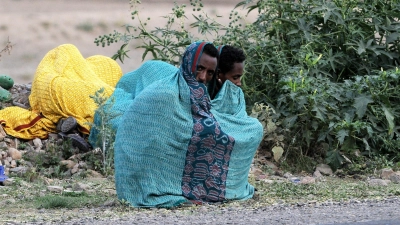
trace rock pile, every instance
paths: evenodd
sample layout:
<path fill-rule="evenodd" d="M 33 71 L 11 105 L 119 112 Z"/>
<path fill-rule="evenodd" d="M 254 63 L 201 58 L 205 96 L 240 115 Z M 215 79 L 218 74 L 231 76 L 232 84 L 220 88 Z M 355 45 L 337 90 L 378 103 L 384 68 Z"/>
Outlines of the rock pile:
<path fill-rule="evenodd" d="M 66 139 L 58 134 L 49 134 L 49 138 L 42 140 L 38 138 L 31 140 L 21 140 L 7 135 L 0 125 L 0 166 L 3 166 L 5 175 L 10 176 L 23 176 L 27 174 L 33 174 L 38 173 L 37 169 L 49 174 L 57 173 L 58 176 L 67 177 L 84 174 L 90 176 L 99 177 L 103 176 L 100 173 L 95 171 L 93 164 L 98 163 L 101 158 L 101 153 L 98 149 L 83 153 L 80 153 L 78 149 L 73 147 Z M 26 84 L 15 84 L 8 90 L 11 95 L 11 100 L 4 102 L 0 102 L 0 109 L 13 106 L 21 107 L 26 109 L 30 109 L 29 96 L 31 92 L 31 83 Z M 54 171 L 54 168 L 59 168 L 59 171 Z M 90 162 L 87 162 L 90 157 Z"/>

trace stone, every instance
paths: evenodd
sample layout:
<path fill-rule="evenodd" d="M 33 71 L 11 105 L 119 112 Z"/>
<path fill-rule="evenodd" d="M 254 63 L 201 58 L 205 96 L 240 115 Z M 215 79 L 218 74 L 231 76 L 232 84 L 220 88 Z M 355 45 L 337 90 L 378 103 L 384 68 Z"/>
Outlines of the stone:
<path fill-rule="evenodd" d="M 74 191 L 86 191 L 90 189 L 90 186 L 86 184 L 80 183 L 76 183 L 73 188 Z"/>
<path fill-rule="evenodd" d="M 3 141 L 4 139 L 7 135 L 4 130 L 2 126 L 0 126 L 0 141 Z"/>
<path fill-rule="evenodd" d="M 391 174 L 389 178 L 390 180 L 391 181 L 396 184 L 400 184 L 400 171 L 396 171 L 398 172 L 393 172 L 395 173 Z"/>
<path fill-rule="evenodd" d="M 49 135 L 48 139 L 51 140 L 58 140 L 59 138 L 58 134 L 54 133 L 49 133 L 48 137 Z"/>
<path fill-rule="evenodd" d="M 20 160 L 19 163 L 20 161 L 20 165 L 28 167 L 33 168 L 34 166 L 30 161 Z"/>
<path fill-rule="evenodd" d="M 385 179 L 389 179 L 389 177 L 395 172 L 390 168 L 385 168 L 381 170 L 380 173 L 380 178 Z"/>
<path fill-rule="evenodd" d="M 62 160 L 61 162 L 60 160 L 60 165 L 63 166 L 64 166 L 69 169 L 72 169 L 76 164 L 77 163 L 71 160 Z"/>
<path fill-rule="evenodd" d="M 318 178 L 323 177 L 323 176 L 319 170 L 317 170 L 313 173 L 313 177 Z"/>
<path fill-rule="evenodd" d="M 289 178 L 294 176 L 290 173 L 288 172 L 287 172 L 282 176 L 285 178 Z"/>
<path fill-rule="evenodd" d="M 80 161 L 79 164 L 79 168 L 84 169 L 88 168 L 87 167 L 87 166 L 86 162 L 82 161 Z"/>
<path fill-rule="evenodd" d="M 69 169 L 63 173 L 63 177 L 66 178 L 70 178 L 72 176 L 71 169 Z"/>
<path fill-rule="evenodd" d="M 272 184 L 276 182 L 276 181 L 270 179 L 266 179 L 262 181 L 265 183 L 270 184 Z"/>
<path fill-rule="evenodd" d="M 17 167 L 17 164 L 15 160 L 12 160 L 10 163 L 10 167 L 13 168 Z"/>
<path fill-rule="evenodd" d="M 47 190 L 54 193 L 62 193 L 63 191 L 63 187 L 59 186 L 47 186 Z"/>
<path fill-rule="evenodd" d="M 14 167 L 16 168 L 12 168 L 8 171 L 12 174 L 17 174 L 21 175 L 26 173 L 28 170 L 28 168 L 26 167 Z"/>
<path fill-rule="evenodd" d="M 266 179 L 268 176 L 263 174 L 261 175 L 260 175 L 256 177 L 255 178 L 256 181 L 258 181 Z"/>
<path fill-rule="evenodd" d="M 114 199 L 106 201 L 103 205 L 103 207 L 111 207 L 116 206 L 120 203 Z"/>
<path fill-rule="evenodd" d="M 2 162 L 4 163 L 2 163 L 5 168 L 9 168 L 10 166 L 10 162 L 7 160 L 3 160 Z"/>
<path fill-rule="evenodd" d="M 275 165 L 276 164 L 270 161 L 266 161 L 265 163 L 271 170 L 276 171 L 280 169 Z"/>
<path fill-rule="evenodd" d="M 250 172 L 250 174 L 252 174 L 256 177 L 263 174 L 263 171 L 261 169 L 257 168 L 252 168 Z"/>
<path fill-rule="evenodd" d="M 103 178 L 103 175 L 100 173 L 96 171 L 88 169 L 87 172 L 88 172 L 88 176 L 89 176 L 93 178 Z"/>
<path fill-rule="evenodd" d="M 318 166 L 317 164 L 316 170 L 318 170 L 321 174 L 331 176 L 329 175 L 333 175 L 333 172 L 329 165 L 325 164 L 319 164 Z"/>
<path fill-rule="evenodd" d="M 5 150 L 9 147 L 8 146 L 7 143 L 3 142 L 0 142 L 0 149 Z"/>
<path fill-rule="evenodd" d="M 372 186 L 388 186 L 386 185 L 390 184 L 391 181 L 390 180 L 378 179 L 370 179 L 369 181 L 368 179 L 368 184 Z"/>
<path fill-rule="evenodd" d="M 20 160 L 22 157 L 22 153 L 18 150 L 14 148 L 9 148 L 8 151 L 8 156 L 12 158 L 14 160 Z"/>
<path fill-rule="evenodd" d="M 34 145 L 36 150 L 40 150 L 43 146 L 43 144 L 41 140 L 42 139 L 36 138 L 34 139 L 33 140 L 33 145 Z"/>
<path fill-rule="evenodd" d="M 78 164 L 74 165 L 74 166 L 71 170 L 71 174 L 76 174 L 79 170 L 79 164 Z"/>
<path fill-rule="evenodd" d="M 49 178 L 45 177 L 42 179 L 44 184 L 48 186 L 53 182 L 53 180 Z"/>
<path fill-rule="evenodd" d="M 6 168 L 5 169 L 5 175 L 8 176 L 9 176 L 9 172 L 10 168 L 8 167 Z"/>
<path fill-rule="evenodd" d="M 315 182 L 315 178 L 313 177 L 308 176 L 304 177 L 300 180 L 300 184 L 314 184 Z"/>
<path fill-rule="evenodd" d="M 117 195 L 116 190 L 114 189 L 104 189 L 101 191 L 111 196 L 114 195 L 114 196 Z"/>

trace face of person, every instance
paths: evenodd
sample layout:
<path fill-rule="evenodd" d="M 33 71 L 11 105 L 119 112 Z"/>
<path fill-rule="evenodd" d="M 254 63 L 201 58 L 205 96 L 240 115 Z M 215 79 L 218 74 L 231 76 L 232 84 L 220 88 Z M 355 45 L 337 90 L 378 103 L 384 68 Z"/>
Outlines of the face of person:
<path fill-rule="evenodd" d="M 206 54 L 202 54 L 202 55 L 197 66 L 196 75 L 196 80 L 201 83 L 206 84 L 212 79 L 214 73 L 217 65 L 217 59 L 216 57 L 212 57 Z"/>
<path fill-rule="evenodd" d="M 242 62 L 240 63 L 234 63 L 234 66 L 232 70 L 224 74 L 223 73 L 219 73 L 219 78 L 221 83 L 223 83 L 227 80 L 229 80 L 234 84 L 240 87 L 241 85 L 241 78 L 243 73 L 244 67 L 244 63 Z"/>

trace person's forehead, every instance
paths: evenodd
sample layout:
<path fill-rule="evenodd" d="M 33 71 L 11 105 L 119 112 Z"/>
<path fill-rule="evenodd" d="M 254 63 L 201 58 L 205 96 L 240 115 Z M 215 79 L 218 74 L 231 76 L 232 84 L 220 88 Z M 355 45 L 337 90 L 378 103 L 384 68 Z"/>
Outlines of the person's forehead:
<path fill-rule="evenodd" d="M 215 63 L 216 65 L 217 61 L 217 58 L 215 57 L 213 57 L 207 54 L 203 53 L 200 58 L 199 63 L 198 61 L 199 65 L 201 63 L 213 63 L 213 64 Z"/>

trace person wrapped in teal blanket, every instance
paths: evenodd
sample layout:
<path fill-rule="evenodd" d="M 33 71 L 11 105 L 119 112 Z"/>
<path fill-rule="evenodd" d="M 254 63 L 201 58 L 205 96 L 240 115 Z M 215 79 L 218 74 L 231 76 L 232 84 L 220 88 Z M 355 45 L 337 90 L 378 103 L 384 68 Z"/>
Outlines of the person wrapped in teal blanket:
<path fill-rule="evenodd" d="M 205 203 L 222 202 L 230 200 L 243 200 L 251 198 L 254 193 L 254 188 L 248 181 L 248 175 L 253 157 L 262 137 L 263 129 L 258 120 L 247 115 L 244 97 L 242 89 L 228 80 L 224 82 L 212 101 L 205 85 L 210 79 L 207 71 L 204 79 L 198 75 L 209 69 L 203 67 L 201 61 L 208 53 L 203 52 L 205 45 L 212 45 L 206 42 L 196 42 L 188 46 L 185 52 L 179 69 L 169 64 L 159 61 L 147 61 L 140 68 L 125 75 L 120 79 L 112 96 L 114 100 L 111 110 L 122 114 L 113 121 L 117 129 L 115 144 L 115 179 L 118 198 L 127 202 L 135 207 L 173 207 L 189 203 Z M 95 139 L 92 135 L 92 128 L 90 141 L 95 145 Z"/>

